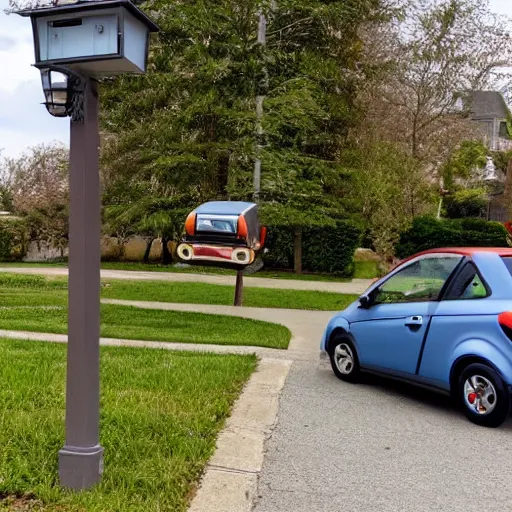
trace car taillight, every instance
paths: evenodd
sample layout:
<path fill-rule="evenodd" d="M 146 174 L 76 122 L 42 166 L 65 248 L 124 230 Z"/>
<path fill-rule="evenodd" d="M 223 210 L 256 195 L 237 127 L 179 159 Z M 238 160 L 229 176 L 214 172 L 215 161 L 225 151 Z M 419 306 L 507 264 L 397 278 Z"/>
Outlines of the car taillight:
<path fill-rule="evenodd" d="M 267 228 L 265 227 L 261 227 L 260 232 L 260 244 L 262 248 L 265 244 L 267 233 Z"/>
<path fill-rule="evenodd" d="M 190 236 L 194 236 L 195 235 L 196 215 L 195 213 L 191 213 L 187 218 L 185 224 L 185 229 L 186 233 Z"/>
<path fill-rule="evenodd" d="M 247 223 L 243 215 L 241 215 L 238 220 L 238 229 L 237 231 L 238 237 L 246 239 L 248 235 L 248 228 Z"/>
<path fill-rule="evenodd" d="M 503 331 L 512 342 L 512 312 L 503 312 L 505 313 L 501 313 L 498 317 L 498 321 Z"/>

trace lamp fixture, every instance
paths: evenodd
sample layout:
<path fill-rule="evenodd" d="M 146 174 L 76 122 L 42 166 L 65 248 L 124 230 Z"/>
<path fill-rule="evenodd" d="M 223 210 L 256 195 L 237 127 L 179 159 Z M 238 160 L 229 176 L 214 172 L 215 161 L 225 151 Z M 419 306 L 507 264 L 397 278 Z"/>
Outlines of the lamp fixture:
<path fill-rule="evenodd" d="M 55 117 L 71 117 L 73 121 L 83 121 L 83 104 L 84 82 L 83 78 L 78 74 L 67 67 L 52 67 L 40 68 L 43 89 L 45 100 L 44 104 L 49 113 Z"/>

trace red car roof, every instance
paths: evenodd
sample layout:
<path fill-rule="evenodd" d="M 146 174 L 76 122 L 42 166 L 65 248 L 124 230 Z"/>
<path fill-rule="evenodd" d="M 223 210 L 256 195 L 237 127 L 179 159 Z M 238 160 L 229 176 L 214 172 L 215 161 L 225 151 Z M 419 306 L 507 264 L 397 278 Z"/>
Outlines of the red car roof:
<path fill-rule="evenodd" d="M 495 253 L 501 256 L 512 256 L 512 248 L 508 247 L 460 247 L 456 248 L 441 248 L 428 250 L 419 254 L 453 253 L 466 256 L 470 256 L 476 253 L 481 252 L 488 252 Z"/>
<path fill-rule="evenodd" d="M 427 250 L 413 255 L 399 262 L 401 264 L 419 256 L 431 254 L 437 254 L 441 253 L 456 254 L 464 256 L 471 256 L 476 253 L 483 252 L 488 252 L 497 254 L 503 257 L 507 256 L 512 257 L 512 248 L 496 247 L 452 247 L 450 248 L 439 248 Z"/>

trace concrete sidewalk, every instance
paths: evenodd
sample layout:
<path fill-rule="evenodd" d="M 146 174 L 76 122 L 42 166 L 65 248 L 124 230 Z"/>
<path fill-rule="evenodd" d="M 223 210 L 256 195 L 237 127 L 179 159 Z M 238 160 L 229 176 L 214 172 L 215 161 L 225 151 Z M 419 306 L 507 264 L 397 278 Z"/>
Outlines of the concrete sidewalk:
<path fill-rule="evenodd" d="M 248 277 L 244 277 L 244 286 L 248 287 L 278 289 L 331 292 L 335 293 L 361 295 L 369 286 L 372 280 L 354 280 L 350 282 L 332 282 L 310 281 Z M 235 276 L 228 276 L 186 273 L 129 271 L 107 270 L 101 270 L 102 279 L 120 279 L 177 282 L 190 283 L 194 282 L 221 285 L 235 286 Z M 67 268 L 60 268 L 50 267 L 46 268 L 16 267 L 0 267 L 0 272 L 63 277 L 67 276 L 68 272 Z"/>
<path fill-rule="evenodd" d="M 288 328 L 293 335 L 287 352 L 295 354 L 300 359 L 308 358 L 313 359 L 318 357 L 320 340 L 327 323 L 336 312 L 322 311 L 309 311 L 289 309 L 285 309 L 242 307 L 210 305 L 187 304 L 107 299 L 103 299 L 101 303 L 129 306 L 147 309 L 194 312 L 210 314 L 234 316 L 264 321 L 279 324 Z"/>
<path fill-rule="evenodd" d="M 99 341 L 106 346 L 121 346 L 157 349 L 224 353 L 247 354 L 254 353 L 261 357 L 279 358 L 297 360 L 315 360 L 318 355 L 320 338 L 328 320 L 333 316 L 335 312 L 274 309 L 190 304 L 176 304 L 170 303 L 103 299 L 102 303 L 135 307 L 146 309 L 193 312 L 209 314 L 234 316 L 264 321 L 283 325 L 290 330 L 292 337 L 287 350 L 275 349 L 261 347 L 183 343 L 175 343 L 121 339 L 103 338 Z M 67 343 L 67 335 L 21 331 L 0 330 L 0 338 L 6 338 L 63 343 Z"/>

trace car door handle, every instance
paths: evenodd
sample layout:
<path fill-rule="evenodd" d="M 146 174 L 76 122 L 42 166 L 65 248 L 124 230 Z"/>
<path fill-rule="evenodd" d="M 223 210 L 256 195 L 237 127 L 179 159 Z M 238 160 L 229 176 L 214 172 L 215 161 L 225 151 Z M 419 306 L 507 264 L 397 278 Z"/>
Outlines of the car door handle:
<path fill-rule="evenodd" d="M 423 317 L 421 316 L 412 316 L 407 318 L 405 324 L 407 327 L 418 328 L 422 326 L 423 324 Z"/>

